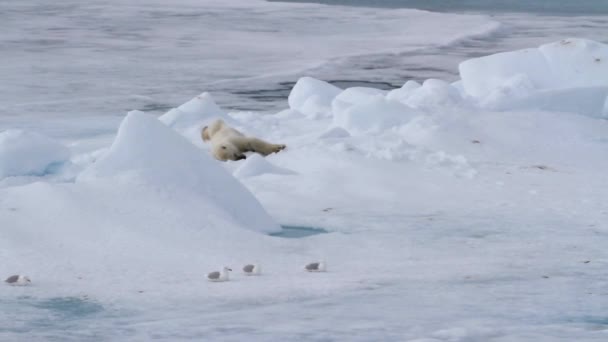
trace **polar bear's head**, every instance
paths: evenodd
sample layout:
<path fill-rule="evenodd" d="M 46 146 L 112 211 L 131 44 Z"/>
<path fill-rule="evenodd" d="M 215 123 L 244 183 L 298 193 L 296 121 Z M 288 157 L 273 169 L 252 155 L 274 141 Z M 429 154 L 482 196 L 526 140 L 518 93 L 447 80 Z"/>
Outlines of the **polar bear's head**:
<path fill-rule="evenodd" d="M 228 143 L 221 143 L 223 144 L 213 145 L 212 150 L 213 148 L 213 155 L 218 159 L 223 161 L 232 160 L 237 160 L 246 159 L 245 154 L 237 148 L 234 144 Z"/>

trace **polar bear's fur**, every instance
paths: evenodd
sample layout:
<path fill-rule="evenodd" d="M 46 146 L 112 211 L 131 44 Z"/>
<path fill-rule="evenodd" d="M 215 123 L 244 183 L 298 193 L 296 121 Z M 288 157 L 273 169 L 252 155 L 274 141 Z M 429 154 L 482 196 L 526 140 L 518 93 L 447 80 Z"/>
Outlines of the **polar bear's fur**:
<path fill-rule="evenodd" d="M 255 152 L 265 156 L 269 154 L 278 152 L 284 149 L 286 146 L 282 144 L 273 144 L 254 137 L 247 137 L 237 130 L 229 126 L 223 120 L 219 119 L 209 125 L 203 128 L 201 134 L 203 141 L 211 143 L 211 148 L 213 156 L 217 159 L 222 161 L 246 159 L 245 152 Z"/>

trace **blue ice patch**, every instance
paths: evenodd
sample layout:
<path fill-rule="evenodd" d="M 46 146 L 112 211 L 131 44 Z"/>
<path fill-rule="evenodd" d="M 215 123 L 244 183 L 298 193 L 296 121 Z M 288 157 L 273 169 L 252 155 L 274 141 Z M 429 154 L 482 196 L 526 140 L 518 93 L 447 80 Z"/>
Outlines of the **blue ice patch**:
<path fill-rule="evenodd" d="M 104 309 L 102 305 L 90 300 L 76 297 L 54 297 L 38 301 L 30 302 L 31 306 L 40 309 L 46 309 L 51 313 L 60 316 L 64 319 L 77 319 L 100 312 Z"/>
<path fill-rule="evenodd" d="M 281 226 L 282 230 L 279 232 L 269 234 L 272 236 L 284 238 L 302 238 L 314 235 L 330 233 L 326 230 L 321 228 L 300 226 Z"/>

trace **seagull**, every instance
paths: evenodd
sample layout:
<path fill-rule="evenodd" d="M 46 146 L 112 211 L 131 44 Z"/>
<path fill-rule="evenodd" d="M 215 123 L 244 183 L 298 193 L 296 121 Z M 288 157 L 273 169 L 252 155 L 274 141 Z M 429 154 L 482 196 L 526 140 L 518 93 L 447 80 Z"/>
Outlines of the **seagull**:
<path fill-rule="evenodd" d="M 324 261 L 320 261 L 318 262 L 314 262 L 310 263 L 305 266 L 305 270 L 309 272 L 325 272 L 326 270 L 326 264 Z"/>
<path fill-rule="evenodd" d="M 224 268 L 220 271 L 215 271 L 207 274 L 207 279 L 210 281 L 215 282 L 219 282 L 228 281 L 229 279 L 229 273 L 227 273 L 233 270 L 228 267 L 222 267 Z"/>
<path fill-rule="evenodd" d="M 4 281 L 8 284 L 15 286 L 25 286 L 30 284 L 31 280 L 27 276 L 17 275 L 13 275 L 9 277 Z"/>
<path fill-rule="evenodd" d="M 261 266 L 258 264 L 248 264 L 243 267 L 243 271 L 245 274 L 246 275 L 260 275 L 261 273 Z"/>

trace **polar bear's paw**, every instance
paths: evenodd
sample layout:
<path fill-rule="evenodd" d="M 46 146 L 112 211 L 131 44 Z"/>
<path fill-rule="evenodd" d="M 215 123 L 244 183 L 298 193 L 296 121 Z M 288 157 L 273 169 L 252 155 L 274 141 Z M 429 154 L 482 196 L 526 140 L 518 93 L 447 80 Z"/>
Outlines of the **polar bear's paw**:
<path fill-rule="evenodd" d="M 282 144 L 274 144 L 272 149 L 272 153 L 277 153 L 286 148 L 286 145 Z"/>

